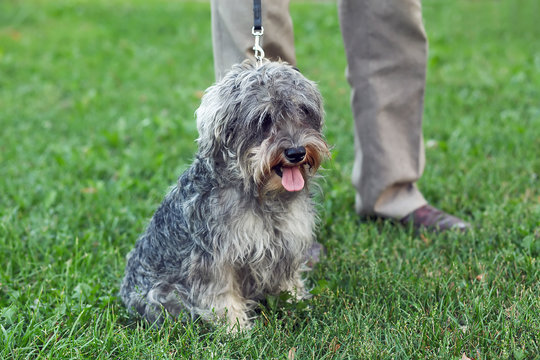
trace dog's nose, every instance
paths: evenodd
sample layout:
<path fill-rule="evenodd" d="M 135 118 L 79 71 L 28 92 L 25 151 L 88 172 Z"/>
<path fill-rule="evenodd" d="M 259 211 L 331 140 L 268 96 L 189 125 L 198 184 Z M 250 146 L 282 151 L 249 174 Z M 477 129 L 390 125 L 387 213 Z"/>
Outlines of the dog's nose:
<path fill-rule="evenodd" d="M 299 162 L 303 160 L 306 154 L 306 149 L 302 146 L 298 146 L 300 147 L 289 148 L 284 151 L 285 156 L 287 160 L 293 163 L 295 163 Z"/>

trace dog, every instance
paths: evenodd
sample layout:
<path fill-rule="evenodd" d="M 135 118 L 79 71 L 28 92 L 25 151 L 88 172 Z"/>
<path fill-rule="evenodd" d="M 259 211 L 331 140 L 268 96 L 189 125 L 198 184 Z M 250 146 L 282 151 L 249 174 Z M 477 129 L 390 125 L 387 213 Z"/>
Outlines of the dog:
<path fill-rule="evenodd" d="M 321 95 L 315 83 L 305 78 L 297 69 L 286 63 L 266 61 L 261 65 L 247 60 L 234 66 L 223 79 L 207 89 L 196 112 L 198 150 L 191 165 L 178 179 L 153 216 L 146 230 L 128 255 L 125 273 L 120 292 L 121 297 L 128 309 L 136 311 L 151 323 L 161 324 L 166 316 L 198 318 L 211 322 L 225 321 L 230 329 L 250 328 L 254 306 L 267 296 L 289 291 L 299 299 L 308 295 L 301 274 L 305 269 L 306 255 L 313 242 L 317 217 L 309 186 L 323 160 L 329 157 L 329 148 L 322 134 L 324 112 Z"/>

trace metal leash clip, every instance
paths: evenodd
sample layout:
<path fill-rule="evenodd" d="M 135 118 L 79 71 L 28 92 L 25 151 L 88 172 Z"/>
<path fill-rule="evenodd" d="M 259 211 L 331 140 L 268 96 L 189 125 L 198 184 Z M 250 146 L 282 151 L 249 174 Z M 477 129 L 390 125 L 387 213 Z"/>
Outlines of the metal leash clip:
<path fill-rule="evenodd" d="M 255 38 L 255 42 L 253 48 L 254 52 L 254 56 L 257 62 L 257 65 L 260 66 L 262 65 L 262 62 L 265 56 L 264 50 L 263 49 L 261 45 L 261 37 L 263 36 L 264 32 L 264 28 L 261 26 L 260 30 L 255 30 L 255 27 L 252 28 L 252 34 L 253 34 Z"/>

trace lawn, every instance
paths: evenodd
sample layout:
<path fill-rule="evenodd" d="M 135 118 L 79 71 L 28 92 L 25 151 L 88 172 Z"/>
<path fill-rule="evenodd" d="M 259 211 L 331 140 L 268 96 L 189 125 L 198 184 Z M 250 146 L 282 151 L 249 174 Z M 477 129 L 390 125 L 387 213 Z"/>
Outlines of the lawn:
<path fill-rule="evenodd" d="M 196 149 L 194 113 L 203 90 L 213 82 L 209 3 L 203 1 L 83 0 L 3 0 L 0 7 L 0 359 L 44 358 L 133 359 L 211 358 L 220 359 L 540 359 L 540 101 L 540 3 L 536 0 L 424 0 L 423 6 L 430 47 L 424 125 L 427 165 L 419 186 L 432 204 L 473 222 L 474 230 L 465 235 L 415 234 L 388 221 L 360 219 L 354 212 L 354 192 L 349 180 L 353 158 L 352 120 L 349 105 L 349 89 L 344 76 L 345 62 L 335 2 L 293 3 L 291 10 L 295 21 L 298 66 L 308 77 L 318 82 L 324 97 L 327 116 L 326 137 L 334 147 L 332 159 L 326 163 L 319 195 L 321 220 L 317 238 L 328 248 L 328 256 L 307 276 L 315 297 L 306 302 L 288 303 L 282 298 L 269 298 L 251 331 L 234 336 L 202 323 L 169 323 L 157 330 L 129 315 L 117 297 L 126 255 L 168 189 L 188 165 Z"/>

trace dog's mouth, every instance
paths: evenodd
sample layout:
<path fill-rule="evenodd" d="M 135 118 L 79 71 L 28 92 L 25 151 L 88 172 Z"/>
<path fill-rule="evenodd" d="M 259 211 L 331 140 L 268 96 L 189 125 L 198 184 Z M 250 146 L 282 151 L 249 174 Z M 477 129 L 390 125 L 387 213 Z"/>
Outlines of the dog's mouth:
<path fill-rule="evenodd" d="M 292 192 L 303 190 L 305 182 L 301 171 L 299 166 L 284 166 L 278 165 L 273 168 L 276 174 L 281 177 L 282 181 L 282 185 L 287 191 Z"/>

